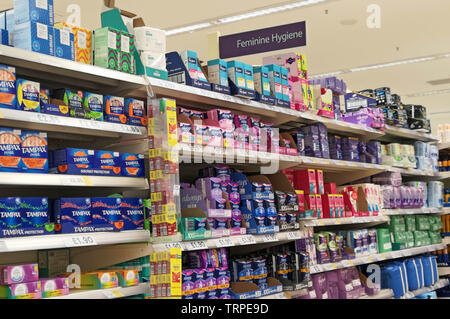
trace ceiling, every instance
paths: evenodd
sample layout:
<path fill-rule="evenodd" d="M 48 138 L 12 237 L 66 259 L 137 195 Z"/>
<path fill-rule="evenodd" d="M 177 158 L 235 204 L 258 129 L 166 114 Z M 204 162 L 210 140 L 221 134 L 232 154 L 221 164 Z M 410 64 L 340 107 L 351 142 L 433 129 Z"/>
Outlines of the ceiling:
<path fill-rule="evenodd" d="M 198 31 L 168 37 L 168 51 L 190 49 L 197 51 L 201 59 L 207 59 L 207 34 L 214 31 L 219 31 L 224 35 L 307 20 L 307 46 L 280 52 L 296 52 L 307 54 L 309 74 L 320 74 L 364 66 L 450 53 L 450 20 L 447 15 L 450 10 L 450 0 L 344 0 L 330 0 L 323 3 L 228 24 L 220 25 Z M 445 59 L 340 75 L 347 83 L 349 88 L 355 90 L 386 86 L 391 87 L 393 92 L 401 95 L 405 103 L 420 104 L 428 107 L 430 115 L 435 123 L 446 119 L 450 123 L 450 115 L 445 119 L 444 113 L 450 113 L 450 93 L 421 97 L 407 97 L 408 95 L 446 89 L 450 89 L 450 80 L 446 84 L 432 85 L 427 82 L 450 78 L 450 57 Z M 116 0 L 116 5 L 121 8 L 142 15 L 147 25 L 167 30 L 182 26 L 208 21 L 265 7 L 276 6 L 294 1 L 260 0 L 238 0 L 216 1 L 205 0 L 185 1 L 162 1 Z M 100 15 L 103 0 L 55 0 L 56 21 L 65 20 L 68 15 L 65 10 L 69 4 L 75 3 L 80 5 L 83 26 L 94 29 L 100 27 Z M 367 9 L 373 2 L 381 7 L 381 29 L 368 29 L 366 22 L 369 16 Z M 252 56 L 242 57 L 238 59 L 253 64 L 261 64 L 263 56 L 272 54 L 267 53 Z M 13 0 L 0 0 L 0 8 L 5 9 L 12 7 Z"/>

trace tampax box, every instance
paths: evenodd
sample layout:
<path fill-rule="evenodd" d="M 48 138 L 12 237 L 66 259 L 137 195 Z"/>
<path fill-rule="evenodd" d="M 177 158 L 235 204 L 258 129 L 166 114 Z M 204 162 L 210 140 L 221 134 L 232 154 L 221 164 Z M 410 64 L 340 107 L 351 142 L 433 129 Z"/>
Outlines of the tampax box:
<path fill-rule="evenodd" d="M 20 170 L 21 160 L 21 134 L 22 134 L 21 130 L 12 129 L 8 128 L 0 128 L 0 171 L 5 172 L 16 172 Z"/>
<path fill-rule="evenodd" d="M 334 195 L 321 195 L 321 203 L 323 211 L 323 218 L 329 219 L 331 218 L 335 218 L 338 216 L 335 216 L 335 206 Z"/>
<path fill-rule="evenodd" d="M 17 79 L 16 85 L 17 87 L 17 101 L 19 110 L 30 111 L 40 113 L 40 83 L 27 80 L 23 79 Z"/>
<path fill-rule="evenodd" d="M 148 123 L 147 117 L 146 114 L 145 102 L 144 101 L 131 98 L 127 98 L 126 100 L 125 98 L 125 115 L 127 116 L 128 120 L 127 124 L 137 126 L 141 126 L 146 127 Z"/>
<path fill-rule="evenodd" d="M 303 190 L 307 195 L 312 194 L 317 194 L 317 180 L 316 171 L 314 170 L 299 170 L 294 172 L 294 185 L 296 190 Z"/>
<path fill-rule="evenodd" d="M 269 70 L 267 67 L 263 66 L 258 66 L 260 67 L 255 67 L 253 68 L 254 76 L 254 80 L 255 90 L 259 93 L 266 96 L 271 96 L 270 85 L 269 74 Z"/>
<path fill-rule="evenodd" d="M 59 150 L 53 152 L 54 168 L 52 168 L 52 172 L 56 170 L 56 172 L 60 174 L 77 175 L 94 175 L 95 161 L 95 151 L 92 150 L 67 148 Z"/>
<path fill-rule="evenodd" d="M 55 232 L 65 234 L 76 233 L 86 233 L 95 232 L 93 225 L 91 210 L 91 198 L 62 198 L 54 201 L 53 220 L 55 223 Z"/>
<path fill-rule="evenodd" d="M 0 107 L 5 108 L 16 109 L 17 107 L 16 92 L 17 94 L 16 87 L 16 72 L 15 68 L 5 65 L 0 64 Z"/>
<path fill-rule="evenodd" d="M 305 195 L 305 200 L 308 207 L 307 211 L 308 210 L 310 210 L 314 211 L 314 217 L 320 218 L 320 215 L 317 214 L 317 209 L 316 196 L 312 194 L 308 195 Z"/>
<path fill-rule="evenodd" d="M 57 57 L 73 61 L 75 60 L 75 48 L 74 39 L 75 39 L 74 35 L 71 31 L 64 29 L 53 28 L 54 34 L 53 39 L 53 43 L 54 49 L 53 47 L 54 56 Z"/>
<path fill-rule="evenodd" d="M 126 153 L 120 153 L 120 161 L 122 176 L 129 177 L 145 177 L 145 164 L 144 159 L 145 159 L 144 155 L 140 154 Z"/>
<path fill-rule="evenodd" d="M 280 66 L 273 64 L 271 65 L 265 66 L 268 68 L 269 72 L 269 77 L 271 89 L 271 96 L 275 97 L 277 99 L 282 100 L 283 98 L 282 86 L 281 81 L 281 70 Z"/>
<path fill-rule="evenodd" d="M 121 205 L 122 219 L 124 223 L 123 230 L 140 230 L 144 229 L 144 213 L 143 198 L 123 198 Z"/>
<path fill-rule="evenodd" d="M 92 216 L 93 226 L 96 232 L 106 232 L 119 231 L 123 230 L 124 223 L 122 217 L 121 204 L 122 206 L 122 198 L 107 197 L 109 198 L 92 198 Z"/>
<path fill-rule="evenodd" d="M 49 205 L 48 198 L 21 198 L 20 208 L 22 219 L 22 234 L 18 234 L 17 236 L 29 236 L 48 235 L 54 233 L 54 224 L 50 222 L 51 218 L 49 211 Z"/>
<path fill-rule="evenodd" d="M 21 170 L 25 173 L 48 173 L 49 169 L 48 160 L 48 148 L 47 133 L 38 132 L 30 131 L 22 131 L 21 136 Z"/>
<path fill-rule="evenodd" d="M 125 114 L 125 101 L 123 97 L 119 97 L 107 95 L 104 98 L 104 103 L 103 107 L 104 111 L 104 116 L 106 121 L 121 124 L 127 124 L 127 117 Z"/>
<path fill-rule="evenodd" d="M 13 198 L 0 198 L 0 237 L 14 237 L 21 236 L 23 233 L 22 226 L 23 228 L 23 223 L 21 213 L 21 198 L 11 197 Z"/>
<path fill-rule="evenodd" d="M 94 167 L 96 175 L 113 176 L 121 176 L 120 156 L 120 152 L 104 151 L 95 151 Z M 97 173 L 97 170 L 101 171 Z"/>
<path fill-rule="evenodd" d="M 244 70 L 244 65 L 242 62 L 236 61 L 229 61 L 227 65 L 228 71 L 228 76 L 231 81 L 239 88 L 246 89 L 246 82 Z"/>
<path fill-rule="evenodd" d="M 106 68 L 114 70 L 119 70 L 120 49 L 121 41 L 120 31 L 112 28 L 107 27 L 101 29 L 95 30 L 94 35 L 94 65 L 100 66 Z"/>
<path fill-rule="evenodd" d="M 51 26 L 55 25 L 54 24 L 54 9 L 53 0 L 14 0 L 14 19 L 15 25 L 19 25 L 26 22 L 36 22 Z"/>
<path fill-rule="evenodd" d="M 69 294 L 69 279 L 67 278 L 53 278 L 51 279 L 41 279 L 40 282 L 41 282 L 42 296 L 44 298 L 49 298 L 67 295 Z"/>
<path fill-rule="evenodd" d="M 33 22 L 27 22 L 15 26 L 13 39 L 14 41 L 14 47 L 26 50 L 49 55 L 54 56 L 54 47 L 53 42 L 54 34 L 53 27 L 44 24 Z"/>
<path fill-rule="evenodd" d="M 221 59 L 218 59 L 214 60 L 208 61 L 208 79 L 210 83 L 213 83 L 219 85 L 228 87 L 229 86 L 228 79 L 228 66 L 226 61 Z"/>
<path fill-rule="evenodd" d="M 36 264 L 27 264 L 23 265 L 4 265 L 0 266 L 0 285 L 11 285 L 24 283 L 29 282 L 35 282 L 39 280 L 38 265 Z"/>
<path fill-rule="evenodd" d="M 243 63 L 244 69 L 244 73 L 246 84 L 246 89 L 254 91 L 255 89 L 254 79 L 253 74 L 253 66 L 248 64 Z"/>
<path fill-rule="evenodd" d="M 74 35 L 75 59 L 75 61 L 80 62 L 86 64 L 92 64 L 92 31 L 87 29 L 67 24 L 66 22 L 55 24 L 54 28 L 64 29 L 73 33 Z"/>
<path fill-rule="evenodd" d="M 103 121 L 104 119 L 103 108 L 103 95 L 86 92 L 84 92 L 83 101 L 83 107 L 87 114 L 88 119 L 90 119 L 98 121 Z"/>

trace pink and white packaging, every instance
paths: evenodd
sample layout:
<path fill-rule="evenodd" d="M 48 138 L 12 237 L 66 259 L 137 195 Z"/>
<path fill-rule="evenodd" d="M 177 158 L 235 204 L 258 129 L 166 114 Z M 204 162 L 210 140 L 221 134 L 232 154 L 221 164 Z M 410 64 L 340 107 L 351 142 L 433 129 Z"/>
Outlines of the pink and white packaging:
<path fill-rule="evenodd" d="M 248 151 L 249 149 L 249 132 L 242 127 L 238 127 L 234 132 L 235 140 L 235 149 L 244 151 Z"/>
<path fill-rule="evenodd" d="M 247 131 L 249 130 L 250 126 L 249 121 L 249 117 L 246 115 L 235 115 L 234 118 L 234 125 L 236 129 L 238 128 L 242 128 Z"/>
<path fill-rule="evenodd" d="M 251 127 L 249 130 L 249 150 L 252 151 L 260 151 L 261 142 L 260 133 L 260 128 L 258 127 Z"/>
<path fill-rule="evenodd" d="M 207 129 L 208 139 L 207 146 L 216 147 L 223 147 L 223 131 L 218 122 L 216 121 L 208 120 L 204 120 L 204 124 L 206 125 Z"/>
<path fill-rule="evenodd" d="M 263 65 L 267 65 L 274 64 L 288 69 L 288 78 L 294 80 L 299 79 L 300 75 L 301 75 L 299 70 L 298 67 L 300 61 L 298 61 L 298 55 L 294 53 L 289 53 L 285 54 L 279 54 L 263 58 Z"/>
<path fill-rule="evenodd" d="M 219 109 L 215 109 L 207 112 L 207 118 L 210 120 L 217 122 L 222 129 L 227 130 L 233 130 L 234 128 L 234 116 L 232 112 L 231 111 Z"/>

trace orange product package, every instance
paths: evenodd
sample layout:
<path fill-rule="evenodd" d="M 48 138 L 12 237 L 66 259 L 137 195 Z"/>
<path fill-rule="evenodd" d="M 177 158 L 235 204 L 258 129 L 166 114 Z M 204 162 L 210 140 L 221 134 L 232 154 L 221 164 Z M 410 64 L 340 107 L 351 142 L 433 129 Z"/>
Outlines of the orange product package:
<path fill-rule="evenodd" d="M 22 143 L 21 134 L 22 134 L 21 130 L 6 128 L 0 128 L 0 172 L 18 172 L 20 169 L 22 152 L 21 151 L 21 141 Z"/>
<path fill-rule="evenodd" d="M 61 23 L 57 23 L 54 27 L 59 29 L 63 29 L 73 33 L 74 34 L 75 54 L 75 61 L 86 64 L 92 64 L 92 31 L 87 29 L 72 25 L 66 23 L 65 21 Z"/>
<path fill-rule="evenodd" d="M 16 86 L 16 77 L 15 68 L 5 65 L 0 64 L 0 107 L 4 108 L 17 109 Z"/>
<path fill-rule="evenodd" d="M 21 137 L 21 156 L 22 160 L 21 169 L 23 172 L 30 173 L 48 173 L 49 169 L 48 160 L 48 148 L 47 133 L 38 132 L 30 131 L 23 131 Z"/>

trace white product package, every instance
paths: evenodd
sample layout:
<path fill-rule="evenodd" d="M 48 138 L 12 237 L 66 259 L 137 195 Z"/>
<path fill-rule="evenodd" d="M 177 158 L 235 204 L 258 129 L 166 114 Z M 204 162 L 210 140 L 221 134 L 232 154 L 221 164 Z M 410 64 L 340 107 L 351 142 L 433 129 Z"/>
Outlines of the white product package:
<path fill-rule="evenodd" d="M 135 33 L 136 42 L 136 46 L 139 51 L 148 51 L 156 53 L 161 53 L 166 54 L 166 31 L 158 29 L 149 27 L 138 27 L 134 29 Z"/>
<path fill-rule="evenodd" d="M 144 66 L 144 67 L 148 67 L 160 70 L 166 70 L 166 57 L 164 53 L 153 52 L 149 51 L 144 51 L 140 53 L 141 59 Z"/>

